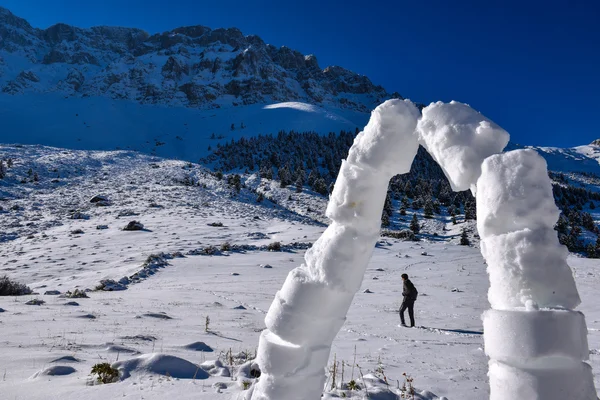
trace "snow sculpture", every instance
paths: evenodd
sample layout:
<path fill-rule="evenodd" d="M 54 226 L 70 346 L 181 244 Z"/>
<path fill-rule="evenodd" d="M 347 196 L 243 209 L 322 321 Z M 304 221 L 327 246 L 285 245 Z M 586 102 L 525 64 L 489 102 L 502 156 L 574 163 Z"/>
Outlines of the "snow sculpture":
<path fill-rule="evenodd" d="M 489 373 L 492 400 L 524 398 L 534 400 L 580 400 L 597 399 L 590 366 L 583 361 L 588 359 L 587 329 L 583 314 L 573 310 L 580 302 L 572 273 L 566 261 L 568 250 L 559 243 L 553 227 L 559 216 L 559 210 L 555 205 L 545 160 L 533 150 L 518 150 L 490 157 L 483 162 L 481 175 L 477 183 L 477 204 L 478 230 L 481 237 L 481 252 L 487 261 L 490 286 L 488 296 L 492 309 L 483 314 L 486 352 L 491 359 Z"/>
<path fill-rule="evenodd" d="M 415 106 L 408 100 L 389 100 L 375 109 L 367 126 L 356 138 L 347 158 L 342 165 L 326 212 L 332 223 L 305 255 L 305 263 L 290 272 L 281 290 L 277 293 L 265 319 L 267 329 L 260 336 L 257 359 L 263 375 L 246 397 L 255 400 L 318 400 L 321 396 L 332 342 L 343 324 L 354 295 L 360 287 L 365 270 L 379 235 L 381 215 L 389 181 L 394 174 L 408 173 L 420 142 L 442 167 L 454 191 L 470 189 L 477 194 L 478 226 L 482 240 L 482 253 L 488 262 L 491 286 L 488 298 L 493 308 L 484 315 L 486 352 L 490 357 L 491 400 L 501 400 L 521 398 L 531 400 L 596 399 L 590 367 L 582 361 L 588 357 L 585 322 L 582 314 L 571 310 L 580 302 L 566 259 L 566 251 L 558 242 L 552 227 L 558 216 L 544 162 L 534 151 L 522 151 L 498 155 L 508 143 L 509 133 L 463 103 L 433 103 L 424 109 L 421 118 Z"/>

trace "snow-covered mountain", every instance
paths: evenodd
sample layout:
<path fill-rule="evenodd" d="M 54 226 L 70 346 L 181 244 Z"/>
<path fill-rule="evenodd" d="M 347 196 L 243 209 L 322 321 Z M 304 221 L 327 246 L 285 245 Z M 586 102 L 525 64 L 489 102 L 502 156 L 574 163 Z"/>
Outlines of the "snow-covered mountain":
<path fill-rule="evenodd" d="M 276 47 L 265 43 L 260 37 L 253 35 L 246 36 L 237 28 L 213 29 L 203 26 L 180 27 L 171 31 L 151 35 L 141 29 L 113 27 L 95 27 L 83 29 L 60 23 L 43 30 L 32 27 L 27 21 L 0 7 L 0 90 L 7 94 L 56 92 L 68 97 L 102 96 L 113 99 L 126 99 L 145 104 L 157 104 L 207 109 L 263 103 L 296 101 L 366 112 L 387 98 L 401 96 L 397 93 L 390 94 L 382 87 L 373 84 L 368 78 L 338 66 L 320 67 L 314 55 L 304 55 L 287 47 Z"/>

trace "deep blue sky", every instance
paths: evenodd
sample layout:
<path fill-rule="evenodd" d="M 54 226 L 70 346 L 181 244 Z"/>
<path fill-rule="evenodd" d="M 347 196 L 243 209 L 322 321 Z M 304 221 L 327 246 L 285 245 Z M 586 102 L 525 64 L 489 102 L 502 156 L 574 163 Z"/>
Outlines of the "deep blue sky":
<path fill-rule="evenodd" d="M 428 0 L 392 1 L 249 1 L 105 0 L 92 2 L 77 0 L 0 0 L 0 4 L 37 27 L 44 28 L 59 22 L 85 27 L 103 25 L 139 27 L 151 33 L 166 31 L 179 26 L 200 24 L 212 27 L 237 27 L 247 34 L 256 34 L 275 46 L 285 45 L 307 54 L 316 54 L 321 67 L 339 65 L 368 76 L 372 81 L 413 100 L 422 102 L 458 100 L 469 104 L 508 130 L 514 142 L 535 145 L 571 146 L 588 143 L 600 135 L 600 0 L 536 1 L 531 0 L 481 1 Z"/>

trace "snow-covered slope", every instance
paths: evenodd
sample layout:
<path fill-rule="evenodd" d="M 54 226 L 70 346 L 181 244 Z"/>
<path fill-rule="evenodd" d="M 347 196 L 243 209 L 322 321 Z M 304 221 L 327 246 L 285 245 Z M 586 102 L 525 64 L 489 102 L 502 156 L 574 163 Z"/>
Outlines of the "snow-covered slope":
<path fill-rule="evenodd" d="M 535 150 L 547 160 L 549 170 L 563 172 L 582 172 L 600 174 L 600 143 L 592 143 L 588 145 L 577 146 L 572 148 L 544 147 L 545 146 L 523 146 L 511 143 L 506 150 L 525 148 L 530 148 Z"/>
<path fill-rule="evenodd" d="M 244 176 L 247 187 L 232 197 L 233 189 L 200 166 L 126 151 L 94 152 L 31 146 L 0 146 L 0 158 L 15 159 L 6 180 L 0 181 L 0 230 L 14 237 L 0 244 L 0 273 L 27 284 L 39 294 L 17 297 L 0 297 L 0 318 L 2 373 L 0 397 L 10 399 L 101 399 L 126 397 L 242 400 L 245 381 L 253 380 L 244 361 L 254 355 L 267 308 L 290 270 L 303 260 L 303 244 L 316 241 L 326 227 L 320 223 L 327 199 L 306 191 L 298 194 L 269 181 Z M 331 390 L 334 375 L 330 372 L 324 399 L 366 396 L 379 400 L 400 400 L 405 372 L 414 379 L 417 399 L 479 400 L 488 397 L 487 359 L 483 351 L 481 312 L 487 307 L 486 293 L 488 284 L 484 261 L 477 248 L 456 245 L 461 227 L 440 219 L 422 230 L 437 229 L 438 237 L 423 235 L 425 239 L 417 243 L 385 238 L 378 242 L 360 290 L 351 307 L 347 319 L 331 350 L 337 362 L 336 389 Z M 595 300 L 600 279 L 596 261 L 571 256 L 569 262 L 573 269 L 588 321 L 591 364 L 600 382 L 600 308 Z M 421 329 L 399 328 L 398 308 L 401 297 L 401 273 L 408 273 L 420 292 L 415 316 Z M 44 293 L 96 287 L 101 280 L 134 276 L 125 291 L 89 291 L 89 298 L 71 299 Z M 89 386 L 91 367 L 97 363 L 119 361 L 124 380 L 114 384 Z M 143 222 L 145 231 L 126 232 L 120 229 L 133 219 Z M 89 199 L 98 193 L 108 197 L 110 206 L 98 206 Z M 253 188 L 278 201 L 257 203 Z M 29 167 L 38 173 L 38 182 L 21 183 L 17 178 L 29 178 Z M 212 246 L 220 249 L 224 243 L 232 244 L 232 250 L 203 255 Z M 264 246 L 279 240 L 285 251 L 268 251 Z M 40 306 L 25 304 L 34 298 L 46 301 Z M 195 181 L 194 187 L 183 184 L 186 175 Z M 359 390 L 348 390 L 351 379 Z M 163 254 L 159 259 L 148 258 L 151 254 Z M 225 226 L 208 226 L 219 221 Z"/>
<path fill-rule="evenodd" d="M 195 161 L 205 156 L 220 143 L 259 134 L 276 133 L 281 130 L 312 131 L 323 133 L 353 130 L 367 122 L 368 114 L 347 109 L 334 109 L 296 102 L 277 103 L 269 105 L 255 104 L 244 106 L 207 110 L 200 110 L 183 107 L 171 107 L 163 105 L 144 105 L 126 100 L 113 100 L 106 97 L 66 98 L 55 93 L 43 94 L 26 93 L 18 96 L 0 95 L 0 119 L 2 123 L 0 134 L 0 143 L 40 144 L 75 149 L 109 150 L 122 149 L 134 150 L 164 157 Z"/>

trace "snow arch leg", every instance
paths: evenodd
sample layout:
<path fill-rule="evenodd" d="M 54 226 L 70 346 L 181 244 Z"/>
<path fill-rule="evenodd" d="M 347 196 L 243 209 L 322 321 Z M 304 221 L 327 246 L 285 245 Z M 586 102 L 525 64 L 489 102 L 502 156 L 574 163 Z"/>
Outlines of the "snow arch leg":
<path fill-rule="evenodd" d="M 559 211 L 555 204 L 545 160 L 533 150 L 518 150 L 490 157 L 483 162 L 481 176 L 478 181 L 477 202 L 478 230 L 481 237 L 481 252 L 487 261 L 490 286 L 488 296 L 492 309 L 484 313 L 485 350 L 490 359 L 490 400 L 525 398 L 535 400 L 589 400 L 597 398 L 590 366 L 585 362 L 588 358 L 587 328 L 583 314 L 573 310 L 580 302 L 573 275 L 566 261 L 568 252 L 559 242 L 553 227 L 559 216 Z"/>
<path fill-rule="evenodd" d="M 306 253 L 305 263 L 290 272 L 281 290 L 277 293 L 265 319 L 267 329 L 260 336 L 257 359 L 263 373 L 252 394 L 252 400 L 317 400 L 321 397 L 325 379 L 325 369 L 333 340 L 343 324 L 354 295 L 360 287 L 366 267 L 379 235 L 381 215 L 389 181 L 393 175 L 408 172 L 418 149 L 418 141 L 415 133 L 419 112 L 410 101 L 390 100 L 379 106 L 373 113 L 369 123 L 356 138 L 347 158 L 342 164 L 326 213 L 332 222 L 322 235 Z"/>

